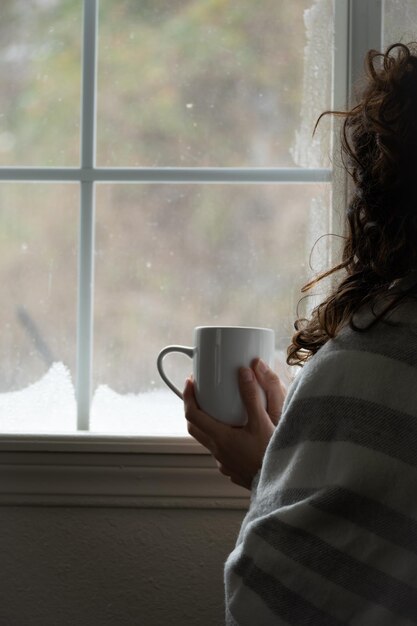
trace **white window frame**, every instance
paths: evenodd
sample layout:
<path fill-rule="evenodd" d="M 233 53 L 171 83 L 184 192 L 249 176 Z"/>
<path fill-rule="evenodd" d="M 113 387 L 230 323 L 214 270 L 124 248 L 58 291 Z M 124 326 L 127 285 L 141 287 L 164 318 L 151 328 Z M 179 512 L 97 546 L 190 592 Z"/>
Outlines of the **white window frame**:
<path fill-rule="evenodd" d="M 83 34 L 81 132 L 81 166 L 76 168 L 30 167 L 0 167 L 0 181 L 63 182 L 78 182 L 80 187 L 79 255 L 78 262 L 77 364 L 76 383 L 78 432 L 71 435 L 0 435 L 0 504 L 54 505 L 87 503 L 99 506 L 166 506 L 245 508 L 248 501 L 247 492 L 227 482 L 219 473 L 207 451 L 191 438 L 98 436 L 88 433 L 91 389 L 93 318 L 95 189 L 97 182 L 171 183 L 219 183 L 236 184 L 333 182 L 334 198 L 329 217 L 329 232 L 342 233 L 344 208 L 346 204 L 346 176 L 333 177 L 331 169 L 279 168 L 98 168 L 95 163 L 98 0 L 83 0 Z M 352 85 L 362 72 L 365 53 L 370 48 L 381 49 L 383 0 L 333 0 L 335 11 L 335 50 L 333 68 L 333 109 L 344 109 L 352 97 Z M 338 252 L 337 246 L 329 250 L 330 263 Z M 340 148 L 336 137 L 332 146 L 335 156 Z"/>

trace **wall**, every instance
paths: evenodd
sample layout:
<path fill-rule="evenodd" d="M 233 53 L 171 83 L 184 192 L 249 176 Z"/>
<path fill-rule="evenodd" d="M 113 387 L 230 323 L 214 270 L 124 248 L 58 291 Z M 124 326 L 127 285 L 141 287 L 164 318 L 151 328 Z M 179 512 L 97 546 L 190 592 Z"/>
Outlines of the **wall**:
<path fill-rule="evenodd" d="M 0 587 L 0 626 L 163 626 L 216 626 L 224 623 L 223 584 L 223 563 L 234 544 L 244 511 L 240 510 L 107 508 L 2 506 L 0 510 L 0 560 L 2 573 Z"/>

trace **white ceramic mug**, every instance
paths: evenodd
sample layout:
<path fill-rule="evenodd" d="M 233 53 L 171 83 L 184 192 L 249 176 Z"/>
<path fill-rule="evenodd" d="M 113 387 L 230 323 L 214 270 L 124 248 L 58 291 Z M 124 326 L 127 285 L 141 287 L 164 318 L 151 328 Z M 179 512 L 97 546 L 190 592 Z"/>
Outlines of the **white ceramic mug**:
<path fill-rule="evenodd" d="M 273 329 L 246 327 L 224 327 L 202 326 L 194 329 L 194 347 L 190 347 L 174 345 L 165 347 L 159 354 L 157 360 L 157 367 L 161 377 L 171 390 L 183 400 L 183 394 L 167 376 L 163 368 L 163 361 L 167 354 L 174 352 L 179 352 L 185 354 L 193 359 L 193 371 L 196 399 L 201 409 L 219 421 L 232 425 L 244 425 L 247 420 L 247 415 L 240 395 L 238 383 L 238 371 L 240 367 L 249 367 L 255 358 L 260 357 L 272 368 L 274 367 L 275 337 Z M 262 393 L 265 402 L 265 397 Z"/>

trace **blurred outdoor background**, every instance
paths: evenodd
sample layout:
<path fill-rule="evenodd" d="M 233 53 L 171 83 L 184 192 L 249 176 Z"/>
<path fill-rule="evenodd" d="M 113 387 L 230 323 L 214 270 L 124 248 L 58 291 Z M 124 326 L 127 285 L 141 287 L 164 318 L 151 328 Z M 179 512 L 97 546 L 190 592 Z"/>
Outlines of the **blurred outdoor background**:
<path fill-rule="evenodd" d="M 320 112 L 331 107 L 331 77 L 333 57 L 333 0 L 117 0 L 100 0 L 99 20 L 97 103 L 97 166 L 104 167 L 216 166 L 221 167 L 331 167 L 329 123 L 324 121 L 313 140 L 313 126 Z M 120 395 L 139 394 L 164 387 L 155 368 L 156 354 L 169 343 L 191 345 L 193 326 L 212 324 L 268 326 L 276 330 L 278 357 L 284 361 L 303 284 L 313 275 L 308 260 L 314 241 L 328 231 L 331 184 L 102 184 L 96 185 L 96 248 L 93 389 L 106 388 Z M 0 392 L 7 395 L 39 381 L 56 362 L 65 365 L 69 379 L 75 380 L 79 184 L 0 182 L 0 280 L 4 291 L 0 311 Z M 82 0 L 1 0 L 0 17 L 0 166 L 78 167 L 80 160 L 80 129 Z M 190 370 L 190 363 L 173 356 L 168 368 L 180 386 Z M 314 272 L 324 268 L 327 242 L 320 242 L 312 258 Z M 306 313 L 305 301 L 298 312 Z"/>

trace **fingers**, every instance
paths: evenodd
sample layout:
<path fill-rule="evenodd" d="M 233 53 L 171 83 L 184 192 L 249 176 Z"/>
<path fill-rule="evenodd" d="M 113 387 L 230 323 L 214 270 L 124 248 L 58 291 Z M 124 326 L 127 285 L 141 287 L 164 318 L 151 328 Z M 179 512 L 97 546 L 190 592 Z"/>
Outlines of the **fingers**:
<path fill-rule="evenodd" d="M 256 378 L 266 395 L 267 401 L 267 411 L 270 418 L 275 425 L 277 424 L 282 412 L 282 408 L 286 394 L 286 390 L 279 377 L 265 362 L 260 359 L 256 359 L 253 363 L 252 366 L 256 375 Z"/>
<path fill-rule="evenodd" d="M 214 444 L 210 437 L 205 433 L 199 429 L 199 428 L 189 421 L 187 421 L 187 428 L 188 432 L 193 438 L 206 448 L 214 455 L 215 448 Z"/>
<path fill-rule="evenodd" d="M 217 460 L 216 461 L 216 462 L 219 472 L 228 477 L 230 477 L 232 472 L 231 471 L 231 470 L 224 465 L 224 464 Z"/>
<path fill-rule="evenodd" d="M 188 378 L 186 384 L 183 394 L 185 409 L 185 416 L 188 422 L 187 426 L 189 434 L 212 452 L 214 452 L 214 442 L 226 427 L 225 425 L 215 420 L 202 411 L 198 406 L 195 398 L 193 382 Z"/>
<path fill-rule="evenodd" d="M 250 490 L 253 479 L 261 466 L 265 451 L 275 428 L 266 412 L 260 399 L 260 389 L 254 373 L 251 369 L 248 379 L 244 369 L 240 374 L 241 389 L 250 413 L 247 427 L 237 427 L 224 424 L 212 418 L 199 408 L 194 392 L 194 383 L 188 379 L 184 392 L 185 413 L 188 425 L 188 432 L 209 450 L 218 463 L 218 469 L 234 483 Z"/>

